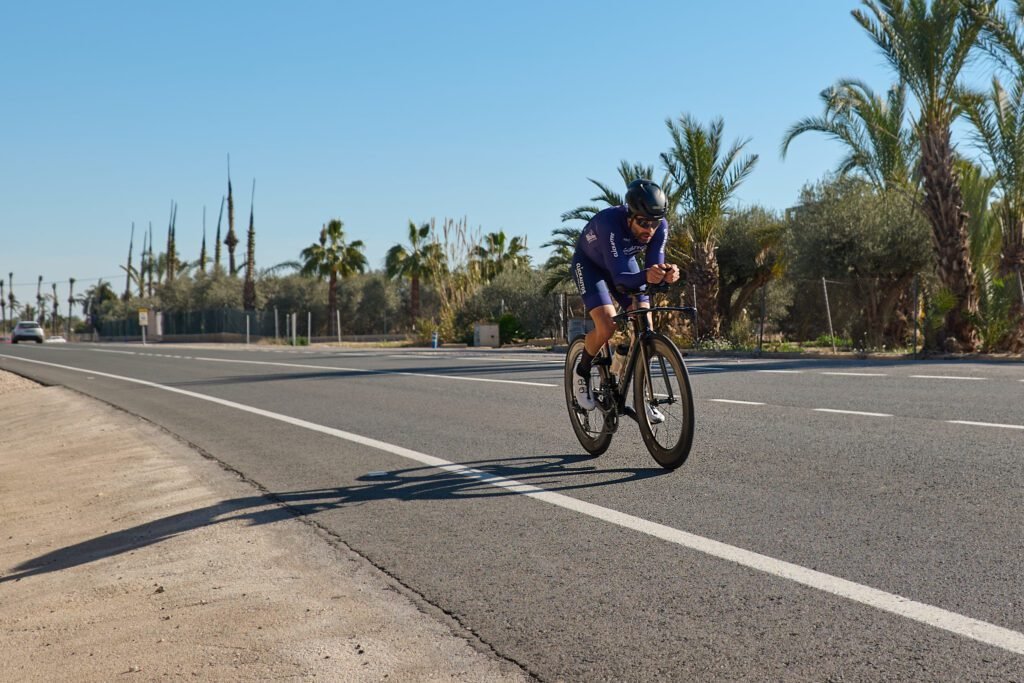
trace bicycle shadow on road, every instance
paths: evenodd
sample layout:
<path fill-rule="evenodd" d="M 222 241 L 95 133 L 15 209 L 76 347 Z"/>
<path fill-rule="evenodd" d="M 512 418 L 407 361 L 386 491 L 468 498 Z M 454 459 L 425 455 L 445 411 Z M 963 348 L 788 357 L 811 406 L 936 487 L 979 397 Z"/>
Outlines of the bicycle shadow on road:
<path fill-rule="evenodd" d="M 241 521 L 251 525 L 269 524 L 289 519 L 303 518 L 327 511 L 384 501 L 451 501 L 503 496 L 522 495 L 541 490 L 553 492 L 629 483 L 670 474 L 661 468 L 599 468 L 595 457 L 576 455 L 544 455 L 482 460 L 455 464 L 456 470 L 422 466 L 359 476 L 352 485 L 332 488 L 268 493 L 234 499 L 172 515 L 110 533 L 46 553 L 9 569 L 0 578 L 0 584 L 75 567 L 138 550 L 201 528 L 232 521 Z"/>

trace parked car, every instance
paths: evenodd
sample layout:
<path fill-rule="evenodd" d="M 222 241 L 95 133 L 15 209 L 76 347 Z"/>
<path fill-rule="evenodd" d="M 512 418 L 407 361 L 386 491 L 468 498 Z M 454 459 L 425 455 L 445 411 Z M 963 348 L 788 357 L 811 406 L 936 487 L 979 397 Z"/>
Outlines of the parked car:
<path fill-rule="evenodd" d="M 15 344 L 21 341 L 34 341 L 40 344 L 44 342 L 44 332 L 41 326 L 37 322 L 31 321 L 19 321 L 15 326 L 11 335 L 11 343 Z"/>

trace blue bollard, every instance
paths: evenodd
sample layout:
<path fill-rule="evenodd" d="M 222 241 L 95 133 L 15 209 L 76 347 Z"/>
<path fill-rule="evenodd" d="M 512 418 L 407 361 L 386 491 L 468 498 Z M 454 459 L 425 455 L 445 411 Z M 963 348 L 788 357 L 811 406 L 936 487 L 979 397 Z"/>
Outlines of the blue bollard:
<path fill-rule="evenodd" d="M 438 348 L 438 332 L 435 330 L 432 335 L 432 346 L 434 349 Z"/>

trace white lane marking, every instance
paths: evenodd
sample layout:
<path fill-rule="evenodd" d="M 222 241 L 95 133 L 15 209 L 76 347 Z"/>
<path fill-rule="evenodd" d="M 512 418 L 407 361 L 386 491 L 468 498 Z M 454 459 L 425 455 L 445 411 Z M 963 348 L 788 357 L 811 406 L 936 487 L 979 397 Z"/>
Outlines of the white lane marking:
<path fill-rule="evenodd" d="M 1003 424 L 997 423 L 991 423 L 970 421 L 954 420 L 947 420 L 948 423 L 975 426 L 988 427 L 1009 429 L 1024 430 L 1024 425 Z"/>
<path fill-rule="evenodd" d="M 561 385 L 534 382 L 485 378 L 479 378 L 423 373 L 350 368 L 341 368 L 334 366 L 327 366 L 291 363 L 205 357 L 185 357 L 174 355 L 140 353 L 128 351 L 119 351 L 96 349 L 90 349 L 96 352 L 107 353 L 116 353 L 166 358 L 185 359 L 213 362 L 262 365 L 314 369 L 333 372 L 353 372 L 435 378 L 440 379 L 521 385 L 543 387 L 556 387 Z"/>
<path fill-rule="evenodd" d="M 368 373 L 386 375 L 400 375 L 454 380 L 509 384 L 544 387 L 555 387 L 561 385 L 522 381 L 467 377 L 411 372 L 348 368 L 342 368 L 334 366 L 329 366 L 305 364 L 216 358 L 204 357 L 196 357 L 195 360 L 213 362 L 260 365 L 314 369 L 331 372 L 349 372 Z"/>
<path fill-rule="evenodd" d="M 277 413 L 219 398 L 142 380 L 63 365 L 1 354 L 0 357 L 128 382 L 209 402 L 320 433 L 385 452 L 526 496 L 618 526 L 632 530 L 751 569 L 813 588 L 1018 654 L 1024 654 L 1024 633 L 1019 632 L 821 572 L 584 501 L 389 443 Z"/>
<path fill-rule="evenodd" d="M 916 375 L 910 375 L 911 378 L 930 379 L 966 380 L 971 381 L 984 381 L 988 379 L 984 377 L 951 376 Z"/>
<path fill-rule="evenodd" d="M 758 405 L 756 406 L 766 405 L 765 403 L 761 402 L 746 401 L 740 400 L 718 399 L 709 399 L 710 401 L 724 403 L 732 404 L 751 405 Z"/>
<path fill-rule="evenodd" d="M 771 369 L 762 369 L 755 372 L 764 373 L 787 374 L 800 374 L 804 371 L 800 370 L 787 370 L 777 369 L 779 370 Z"/>
<path fill-rule="evenodd" d="M 880 413 L 832 409 L 819 408 L 811 410 L 818 412 L 855 415 L 877 417 L 893 417 L 893 415 Z"/>
<path fill-rule="evenodd" d="M 125 354 L 126 355 L 137 355 L 137 353 L 133 351 L 126 351 L 106 349 L 88 349 L 91 351 L 101 353 Z"/>
<path fill-rule="evenodd" d="M 842 376 L 874 377 L 885 377 L 889 375 L 882 373 L 869 373 L 847 372 L 828 372 L 824 371 L 819 374 L 827 375 Z"/>

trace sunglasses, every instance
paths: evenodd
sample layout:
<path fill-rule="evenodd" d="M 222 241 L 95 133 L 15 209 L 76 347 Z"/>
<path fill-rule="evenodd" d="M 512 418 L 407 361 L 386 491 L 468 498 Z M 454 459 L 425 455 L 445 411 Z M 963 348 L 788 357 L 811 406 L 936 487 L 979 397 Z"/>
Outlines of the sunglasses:
<path fill-rule="evenodd" d="M 634 219 L 639 226 L 646 230 L 655 230 L 660 224 L 662 219 L 656 218 L 643 218 L 635 215 Z"/>

